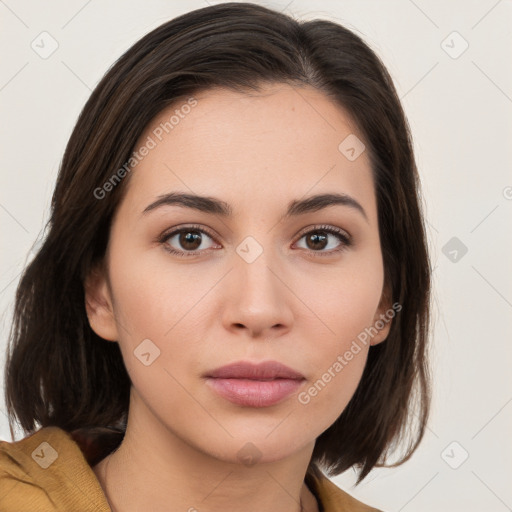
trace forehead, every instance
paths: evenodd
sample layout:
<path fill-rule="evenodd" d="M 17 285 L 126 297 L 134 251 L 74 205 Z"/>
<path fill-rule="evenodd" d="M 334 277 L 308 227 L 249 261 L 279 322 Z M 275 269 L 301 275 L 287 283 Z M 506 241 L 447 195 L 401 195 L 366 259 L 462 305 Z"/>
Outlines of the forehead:
<path fill-rule="evenodd" d="M 354 136 L 362 140 L 356 125 L 345 110 L 319 91 L 310 87 L 298 87 L 285 84 L 272 84 L 262 88 L 261 92 L 250 91 L 243 93 L 221 88 L 207 90 L 176 102 L 156 116 L 146 128 L 136 144 L 136 151 L 144 146 L 151 147 L 134 167 L 125 199 L 140 211 L 158 195 L 176 190 L 220 197 L 233 205 L 235 216 L 244 205 L 258 204 L 261 208 L 262 201 L 274 201 L 284 206 L 288 201 L 309 194 L 334 191 L 356 196 L 371 216 L 375 206 L 372 174 L 366 150 L 355 160 L 349 160 L 342 151 L 344 142 Z"/>

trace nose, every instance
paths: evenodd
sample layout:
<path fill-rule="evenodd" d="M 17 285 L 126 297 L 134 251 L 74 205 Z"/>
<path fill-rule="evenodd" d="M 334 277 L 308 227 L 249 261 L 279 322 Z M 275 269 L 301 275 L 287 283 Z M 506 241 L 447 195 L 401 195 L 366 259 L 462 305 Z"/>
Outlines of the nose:
<path fill-rule="evenodd" d="M 286 280 L 286 273 L 283 268 L 283 263 L 268 250 L 263 250 L 255 260 L 247 259 L 237 254 L 234 259 L 234 266 L 228 277 L 229 282 L 228 286 L 229 292 L 223 311 L 223 321 L 227 329 L 233 331 L 247 330 L 248 337 L 269 340 L 283 334 L 291 329 L 293 315 L 291 302 L 293 295 Z"/>

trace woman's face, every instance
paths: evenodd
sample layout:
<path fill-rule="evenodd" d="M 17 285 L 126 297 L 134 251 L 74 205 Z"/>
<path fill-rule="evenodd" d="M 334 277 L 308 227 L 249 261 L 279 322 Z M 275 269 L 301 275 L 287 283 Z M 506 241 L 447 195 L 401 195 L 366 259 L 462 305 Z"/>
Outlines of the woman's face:
<path fill-rule="evenodd" d="M 87 308 L 91 325 L 101 337 L 118 342 L 132 383 L 130 417 L 186 442 L 188 446 L 229 462 L 248 458 L 274 461 L 307 447 L 341 415 L 360 381 L 370 345 L 386 339 L 391 321 L 381 321 L 391 304 L 381 301 L 384 277 L 374 188 L 369 160 L 356 128 L 348 115 L 318 90 L 281 85 L 265 86 L 263 93 L 246 95 L 223 89 L 205 91 L 162 112 L 147 128 L 139 141 L 128 188 L 114 218 L 106 256 L 106 273 L 88 281 Z M 302 379 L 258 382 L 254 379 L 208 378 L 215 369 L 239 361 L 254 363 L 278 361 L 301 375 Z M 350 201 L 325 206 L 325 201 L 307 202 L 314 196 L 326 194 L 350 195 Z M 209 198 L 171 202 L 167 194 L 184 194 Z M 229 212 L 221 213 L 217 201 Z"/>

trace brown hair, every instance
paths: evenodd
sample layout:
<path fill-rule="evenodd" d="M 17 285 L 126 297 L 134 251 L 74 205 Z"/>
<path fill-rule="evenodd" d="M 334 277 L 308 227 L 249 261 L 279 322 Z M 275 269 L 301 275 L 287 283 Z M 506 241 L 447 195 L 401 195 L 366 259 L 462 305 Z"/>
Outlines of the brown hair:
<path fill-rule="evenodd" d="M 388 465 L 388 453 L 402 443 L 406 450 L 396 465 L 408 460 L 422 439 L 426 426 L 430 401 L 430 380 L 427 362 L 431 273 L 423 218 L 419 202 L 419 182 L 408 125 L 391 78 L 376 54 L 354 32 L 327 20 L 299 21 L 276 11 L 251 3 L 225 3 L 189 12 L 163 24 L 134 44 L 109 70 L 93 92 L 82 111 L 66 148 L 51 203 L 51 216 L 45 241 L 24 271 L 18 286 L 8 349 L 5 380 L 7 410 L 13 438 L 12 424 L 16 419 L 27 434 L 39 426 L 58 426 L 67 431 L 125 425 L 131 384 L 117 343 L 107 343 L 94 333 L 89 324 L 84 305 L 84 279 L 105 254 L 111 222 L 130 175 L 110 191 L 107 199 L 98 199 L 94 192 L 128 161 L 143 130 L 156 115 L 177 100 L 216 86 L 244 92 L 266 83 L 286 83 L 296 87 L 311 86 L 323 92 L 350 114 L 363 136 L 370 157 L 377 199 L 379 228 L 387 288 L 402 308 L 393 320 L 387 340 L 371 348 L 362 378 L 352 399 L 335 423 L 317 438 L 310 466 L 313 472 L 323 468 L 331 477 L 355 465 L 360 470 L 358 484 L 374 466 Z"/>

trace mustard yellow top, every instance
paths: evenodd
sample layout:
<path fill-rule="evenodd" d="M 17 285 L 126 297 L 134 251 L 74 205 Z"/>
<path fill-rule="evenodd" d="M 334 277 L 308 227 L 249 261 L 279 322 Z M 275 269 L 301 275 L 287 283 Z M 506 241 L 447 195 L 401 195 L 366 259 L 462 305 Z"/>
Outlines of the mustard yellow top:
<path fill-rule="evenodd" d="M 83 449 L 71 434 L 58 427 L 45 427 L 19 441 L 13 442 L 0 441 L 0 512 L 44 512 L 55 511 L 78 512 L 84 511 L 99 512 L 111 512 L 101 486 Z M 325 476 L 318 477 L 308 474 L 307 485 L 317 499 L 320 512 L 381 512 L 362 503 L 340 489 Z"/>

